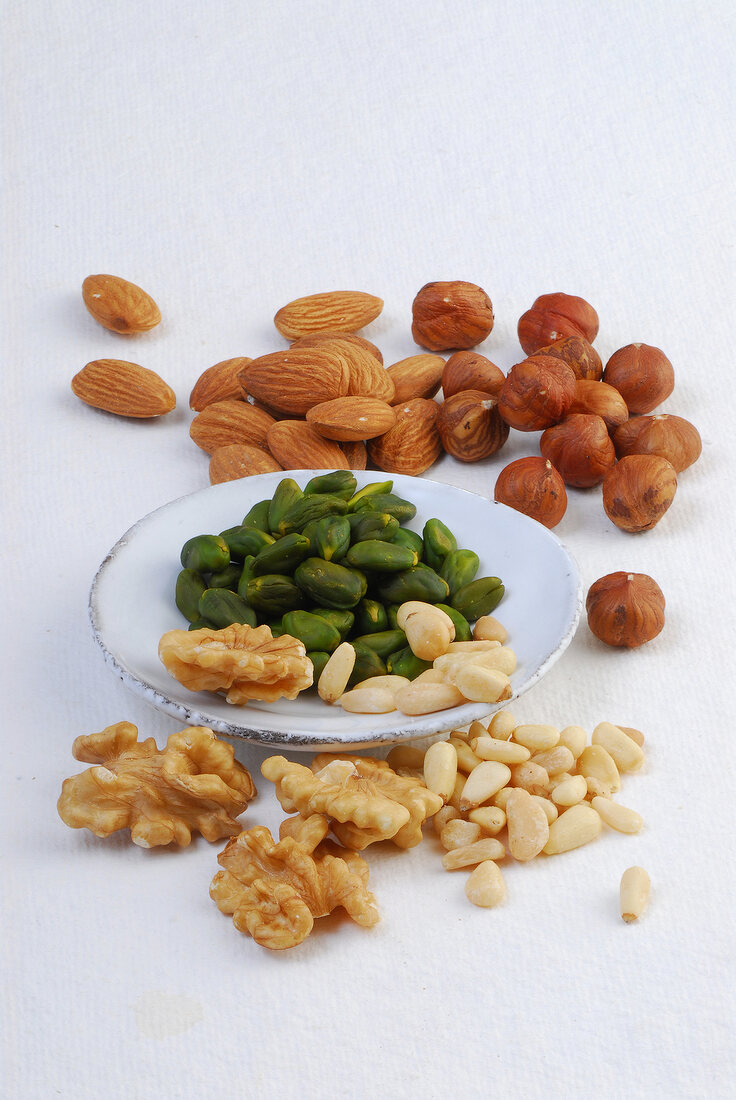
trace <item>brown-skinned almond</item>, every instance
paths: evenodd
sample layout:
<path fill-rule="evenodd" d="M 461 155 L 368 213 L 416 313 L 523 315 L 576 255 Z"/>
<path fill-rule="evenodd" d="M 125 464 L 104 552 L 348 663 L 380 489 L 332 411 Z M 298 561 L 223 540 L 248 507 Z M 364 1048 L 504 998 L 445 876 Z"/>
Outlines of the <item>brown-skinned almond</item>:
<path fill-rule="evenodd" d="M 269 450 L 284 469 L 348 469 L 349 465 L 345 454 L 338 443 L 326 439 L 319 434 L 313 426 L 304 421 L 294 420 L 281 420 L 273 423 L 268 431 L 267 442 Z"/>
<path fill-rule="evenodd" d="M 191 392 L 189 402 L 191 409 L 198 412 L 214 402 L 229 399 L 243 399 L 244 395 L 240 384 L 239 375 L 246 365 L 252 361 L 248 357 L 236 357 L 215 364 L 204 371 L 195 384 Z"/>
<path fill-rule="evenodd" d="M 346 357 L 326 345 L 314 348 L 297 348 L 268 354 L 252 360 L 240 373 L 241 385 L 246 392 L 276 411 L 302 417 L 314 404 L 348 395 L 350 380 L 350 366 Z"/>
<path fill-rule="evenodd" d="M 116 276 L 105 274 L 87 276 L 82 285 L 82 294 L 85 305 L 91 315 L 104 327 L 119 334 L 133 334 L 148 331 L 157 325 L 161 319 L 160 310 L 151 296 L 136 284 Z"/>
<path fill-rule="evenodd" d="M 395 405 L 418 398 L 432 398 L 439 390 L 446 361 L 440 356 L 425 353 L 408 357 L 395 363 L 388 368 L 387 372 L 393 382 L 395 391 L 391 403 Z"/>
<path fill-rule="evenodd" d="M 359 442 L 343 442 L 340 446 L 345 455 L 351 470 L 365 470 L 367 466 L 367 451 L 366 444 L 361 441 Z"/>
<path fill-rule="evenodd" d="M 433 400 L 417 398 L 395 407 L 396 421 L 393 427 L 383 435 L 368 442 L 367 447 L 370 460 L 383 471 L 413 475 L 421 474 L 436 461 L 442 450 L 442 442 L 436 425 L 439 407 Z"/>
<path fill-rule="evenodd" d="M 383 434 L 395 425 L 396 412 L 387 402 L 368 397 L 348 396 L 317 404 L 306 413 L 306 420 L 325 438 L 338 441 L 358 441 L 370 439 Z"/>
<path fill-rule="evenodd" d="M 268 430 L 275 420 L 266 412 L 256 408 L 246 401 L 229 399 L 206 406 L 192 421 L 190 428 L 190 437 L 203 450 L 211 454 L 220 447 L 235 443 L 265 447 Z"/>
<path fill-rule="evenodd" d="M 283 468 L 267 450 L 248 444 L 233 443 L 217 448 L 211 455 L 209 466 L 209 475 L 211 484 L 216 484 L 262 473 L 275 472 Z"/>
<path fill-rule="evenodd" d="M 371 349 L 375 347 L 367 341 L 353 335 L 337 333 L 325 338 L 305 337 L 291 345 L 293 349 L 301 349 L 313 347 L 325 348 L 341 356 L 347 364 L 349 375 L 347 396 L 360 396 L 373 397 L 390 402 L 394 399 L 394 384 L 383 364 L 379 351 L 376 356 Z"/>
<path fill-rule="evenodd" d="M 115 414 L 139 419 L 156 417 L 172 411 L 176 405 L 176 398 L 173 391 L 158 374 L 135 363 L 111 359 L 103 359 L 90 362 L 75 375 L 71 383 L 71 387 L 76 396 L 90 406 Z"/>
<path fill-rule="evenodd" d="M 370 323 L 381 313 L 383 306 L 382 299 L 363 292 L 351 291 L 335 291 L 310 295 L 294 300 L 280 309 L 274 317 L 275 326 L 282 335 L 291 340 L 313 333 L 328 330 L 353 333 Z"/>
<path fill-rule="evenodd" d="M 291 347 L 314 347 L 338 339 L 354 347 L 359 347 L 373 355 L 379 363 L 383 365 L 383 356 L 377 346 L 370 341 L 358 335 L 334 330 L 325 330 L 300 337 L 292 343 Z"/>

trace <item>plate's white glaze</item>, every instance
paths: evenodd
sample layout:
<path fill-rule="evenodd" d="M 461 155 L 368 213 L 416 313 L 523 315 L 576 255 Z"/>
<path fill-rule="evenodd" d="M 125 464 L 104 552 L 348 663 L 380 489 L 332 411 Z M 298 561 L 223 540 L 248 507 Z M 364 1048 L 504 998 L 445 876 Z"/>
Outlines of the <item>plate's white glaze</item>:
<path fill-rule="evenodd" d="M 415 719 L 398 714 L 356 716 L 322 703 L 313 690 L 292 701 L 234 707 L 217 694 L 189 692 L 169 675 L 158 657 L 158 641 L 165 631 L 186 626 L 173 601 L 181 545 L 194 534 L 218 532 L 239 523 L 254 503 L 271 496 L 282 477 L 291 476 L 302 486 L 319 471 L 299 470 L 266 474 L 216 485 L 175 500 L 144 517 L 121 537 L 104 560 L 95 576 L 90 595 L 90 617 L 96 638 L 107 660 L 126 685 L 158 708 L 189 724 L 205 725 L 221 733 L 251 741 L 297 749 L 367 746 L 417 738 L 463 725 L 487 715 L 501 706 L 472 703 Z M 556 536 L 538 523 L 509 508 L 459 489 L 420 478 L 394 475 L 394 491 L 417 505 L 417 516 L 409 526 L 420 532 L 425 520 L 438 515 L 456 534 L 459 545 L 474 549 L 480 556 L 479 576 L 496 575 L 503 579 L 507 591 L 495 614 L 506 625 L 519 665 L 511 679 L 515 698 L 532 686 L 563 653 L 574 633 L 582 608 L 581 582 L 575 562 Z M 354 472 L 359 486 L 383 478 L 379 472 Z"/>

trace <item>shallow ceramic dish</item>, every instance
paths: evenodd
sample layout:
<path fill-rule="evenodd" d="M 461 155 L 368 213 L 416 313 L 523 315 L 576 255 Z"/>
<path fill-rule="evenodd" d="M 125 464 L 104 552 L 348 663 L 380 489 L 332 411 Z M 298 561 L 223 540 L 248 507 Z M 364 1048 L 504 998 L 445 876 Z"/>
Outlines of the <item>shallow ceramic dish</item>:
<path fill-rule="evenodd" d="M 207 726 L 221 733 L 259 743 L 308 750 L 376 745 L 413 739 L 461 726 L 490 714 L 504 704 L 469 703 L 453 709 L 413 718 L 396 712 L 383 715 L 354 715 L 323 703 L 312 689 L 291 701 L 235 707 L 214 693 L 191 693 L 170 676 L 158 657 L 159 638 L 168 630 L 188 626 L 174 604 L 174 591 L 181 547 L 188 538 L 200 533 L 215 533 L 237 524 L 255 502 L 271 496 L 282 477 L 291 476 L 301 485 L 323 471 L 299 470 L 260 475 L 216 485 L 173 501 L 144 517 L 122 536 L 104 560 L 95 576 L 90 595 L 90 616 L 95 636 L 110 664 L 128 687 L 157 707 L 186 723 Z M 495 614 L 505 625 L 519 664 L 511 679 L 515 698 L 537 682 L 565 650 L 573 635 L 582 609 L 581 583 L 575 562 L 559 540 L 542 525 L 509 508 L 460 489 L 421 478 L 394 475 L 394 491 L 417 505 L 417 515 L 409 526 L 420 532 L 427 518 L 440 517 L 458 537 L 458 544 L 475 550 L 481 558 L 478 576 L 499 575 L 507 590 Z M 381 479 L 380 472 L 354 472 L 359 486 Z"/>

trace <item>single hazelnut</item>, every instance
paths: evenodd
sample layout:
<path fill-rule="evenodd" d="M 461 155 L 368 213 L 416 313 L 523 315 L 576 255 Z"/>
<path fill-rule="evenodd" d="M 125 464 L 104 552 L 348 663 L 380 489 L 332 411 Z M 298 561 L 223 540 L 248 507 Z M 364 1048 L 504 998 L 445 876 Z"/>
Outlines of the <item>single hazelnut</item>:
<path fill-rule="evenodd" d="M 639 343 L 626 346 L 615 352 L 607 362 L 602 379 L 617 389 L 626 403 L 630 413 L 649 413 L 666 399 L 674 390 L 674 371 L 671 363 L 660 349 Z"/>
<path fill-rule="evenodd" d="M 504 420 L 512 427 L 522 431 L 535 431 L 547 428 L 564 417 L 575 396 L 575 375 L 567 365 L 558 359 L 544 356 L 533 356 L 512 367 L 499 394 L 499 410 Z"/>
<path fill-rule="evenodd" d="M 654 455 L 631 455 L 623 458 L 605 475 L 603 482 L 603 506 L 610 520 L 622 530 L 633 533 L 649 530 L 656 525 L 671 505 L 677 486 L 677 474 L 671 463 L 665 459 Z"/>
<path fill-rule="evenodd" d="M 553 356 L 562 360 L 572 369 L 578 379 L 600 380 L 603 372 L 602 362 L 597 352 L 587 340 L 581 336 L 568 336 L 549 345 L 538 349 L 534 354 Z"/>
<path fill-rule="evenodd" d="M 497 396 L 505 380 L 505 376 L 501 370 L 487 358 L 473 351 L 457 351 L 447 359 L 442 375 L 442 388 L 445 399 L 464 390 L 479 390 Z"/>
<path fill-rule="evenodd" d="M 565 514 L 567 503 L 567 495 L 563 479 L 549 460 L 536 456 L 531 456 L 516 460 L 505 467 L 498 476 L 494 491 L 494 499 L 536 520 L 551 529 L 557 525 Z"/>
<path fill-rule="evenodd" d="M 427 283 L 416 295 L 412 308 L 413 317 L 412 334 L 417 343 L 433 351 L 471 348 L 484 340 L 492 331 L 494 320 L 492 304 L 486 292 L 475 284 L 459 280 Z"/>
<path fill-rule="evenodd" d="M 578 488 L 588 488 L 598 484 L 614 465 L 616 460 L 615 449 L 603 419 L 595 414 L 576 413 L 568 416 L 560 423 L 545 430 L 540 438 L 540 449 L 543 456 L 551 461 L 567 485 Z"/>
<path fill-rule="evenodd" d="M 667 459 L 678 473 L 690 466 L 699 458 L 702 448 L 701 436 L 693 424 L 681 417 L 667 414 L 657 414 L 635 417 L 619 427 L 613 436 L 618 458 L 634 454 L 654 454 Z"/>
<path fill-rule="evenodd" d="M 444 450 L 459 460 L 465 462 L 474 462 L 487 457 L 500 449 L 508 438 L 509 428 L 499 415 L 497 399 L 490 394 L 477 390 L 463 390 L 445 400 L 439 408 L 437 424 Z"/>
<path fill-rule="evenodd" d="M 662 631 L 665 620 L 665 597 L 657 584 L 649 575 L 619 571 L 600 578 L 589 589 L 586 601 L 586 608 L 589 627 L 595 636 L 608 645 L 622 647 L 635 648 L 651 640 Z"/>
<path fill-rule="evenodd" d="M 565 337 L 572 336 L 582 336 L 589 342 L 593 341 L 598 332 L 599 320 L 595 310 L 585 299 L 559 292 L 539 296 L 528 311 L 523 314 L 518 323 L 518 337 L 524 351 L 528 355 Z"/>
<path fill-rule="evenodd" d="M 576 382 L 575 397 L 569 411 L 571 413 L 590 413 L 600 416 L 604 421 L 609 432 L 613 432 L 630 418 L 628 408 L 619 392 L 612 386 L 601 381 L 595 381 L 579 378 Z"/>

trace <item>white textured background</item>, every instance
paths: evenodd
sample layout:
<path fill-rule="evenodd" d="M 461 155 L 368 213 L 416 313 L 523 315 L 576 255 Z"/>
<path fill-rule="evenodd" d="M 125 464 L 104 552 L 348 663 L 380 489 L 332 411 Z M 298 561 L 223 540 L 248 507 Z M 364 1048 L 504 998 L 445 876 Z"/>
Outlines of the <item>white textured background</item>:
<path fill-rule="evenodd" d="M 4 1094 L 11 1098 L 348 1097 L 726 1097 L 733 1087 L 733 712 L 733 411 L 733 117 L 728 98 L 735 35 L 726 0 L 655 2 L 315 1 L 60 3 L 8 0 L 4 32 L 5 201 L 3 347 L 3 831 Z M 409 333 L 410 301 L 423 282 L 450 278 L 478 281 L 493 299 L 498 323 L 482 350 L 505 369 L 519 359 L 515 321 L 538 294 L 559 289 L 588 297 L 601 314 L 600 354 L 636 340 L 661 346 L 675 363 L 677 389 L 664 408 L 694 420 L 704 436 L 703 460 L 681 476 L 676 502 L 657 529 L 627 537 L 604 519 L 598 492 L 574 492 L 558 532 L 581 563 L 585 583 L 620 567 L 654 574 L 668 597 L 668 623 L 660 638 L 640 652 L 618 653 L 598 645 L 583 624 L 563 661 L 514 708 L 519 718 L 588 727 L 608 718 L 646 730 L 647 771 L 626 781 L 621 799 L 642 812 L 648 827 L 637 839 L 609 833 L 585 850 L 507 871 L 508 902 L 496 912 L 475 910 L 463 899 L 464 876 L 443 873 L 434 839 L 409 853 L 368 852 L 383 922 L 371 932 L 332 917 L 297 951 L 271 956 L 234 931 L 206 895 L 218 851 L 199 839 L 186 852 L 140 852 L 121 837 L 102 841 L 65 829 L 54 810 L 61 779 L 75 770 L 71 739 L 126 717 L 161 744 L 177 726 L 130 695 L 104 665 L 86 621 L 88 585 L 103 554 L 132 522 L 163 502 L 207 484 L 207 460 L 188 439 L 187 395 L 199 372 L 219 359 L 281 347 L 270 320 L 278 306 L 302 293 L 348 286 L 382 295 L 386 311 L 368 331 L 390 362 L 416 351 Z M 89 409 L 72 397 L 68 382 L 85 361 L 103 357 L 131 358 L 161 373 L 178 392 L 179 408 L 161 423 L 129 423 Z M 125 275 L 154 293 L 165 319 L 151 334 L 129 341 L 97 327 L 80 303 L 81 279 L 99 271 Z M 537 439 L 514 435 L 502 455 L 470 468 L 445 459 L 429 475 L 489 495 L 499 467 L 534 448 Z M 646 865 L 654 882 L 651 908 L 639 925 L 625 927 L 616 914 L 619 875 L 631 862 Z M 265 789 L 243 820 L 277 825 L 277 804 Z M 262 752 L 237 750 L 256 774 Z"/>

